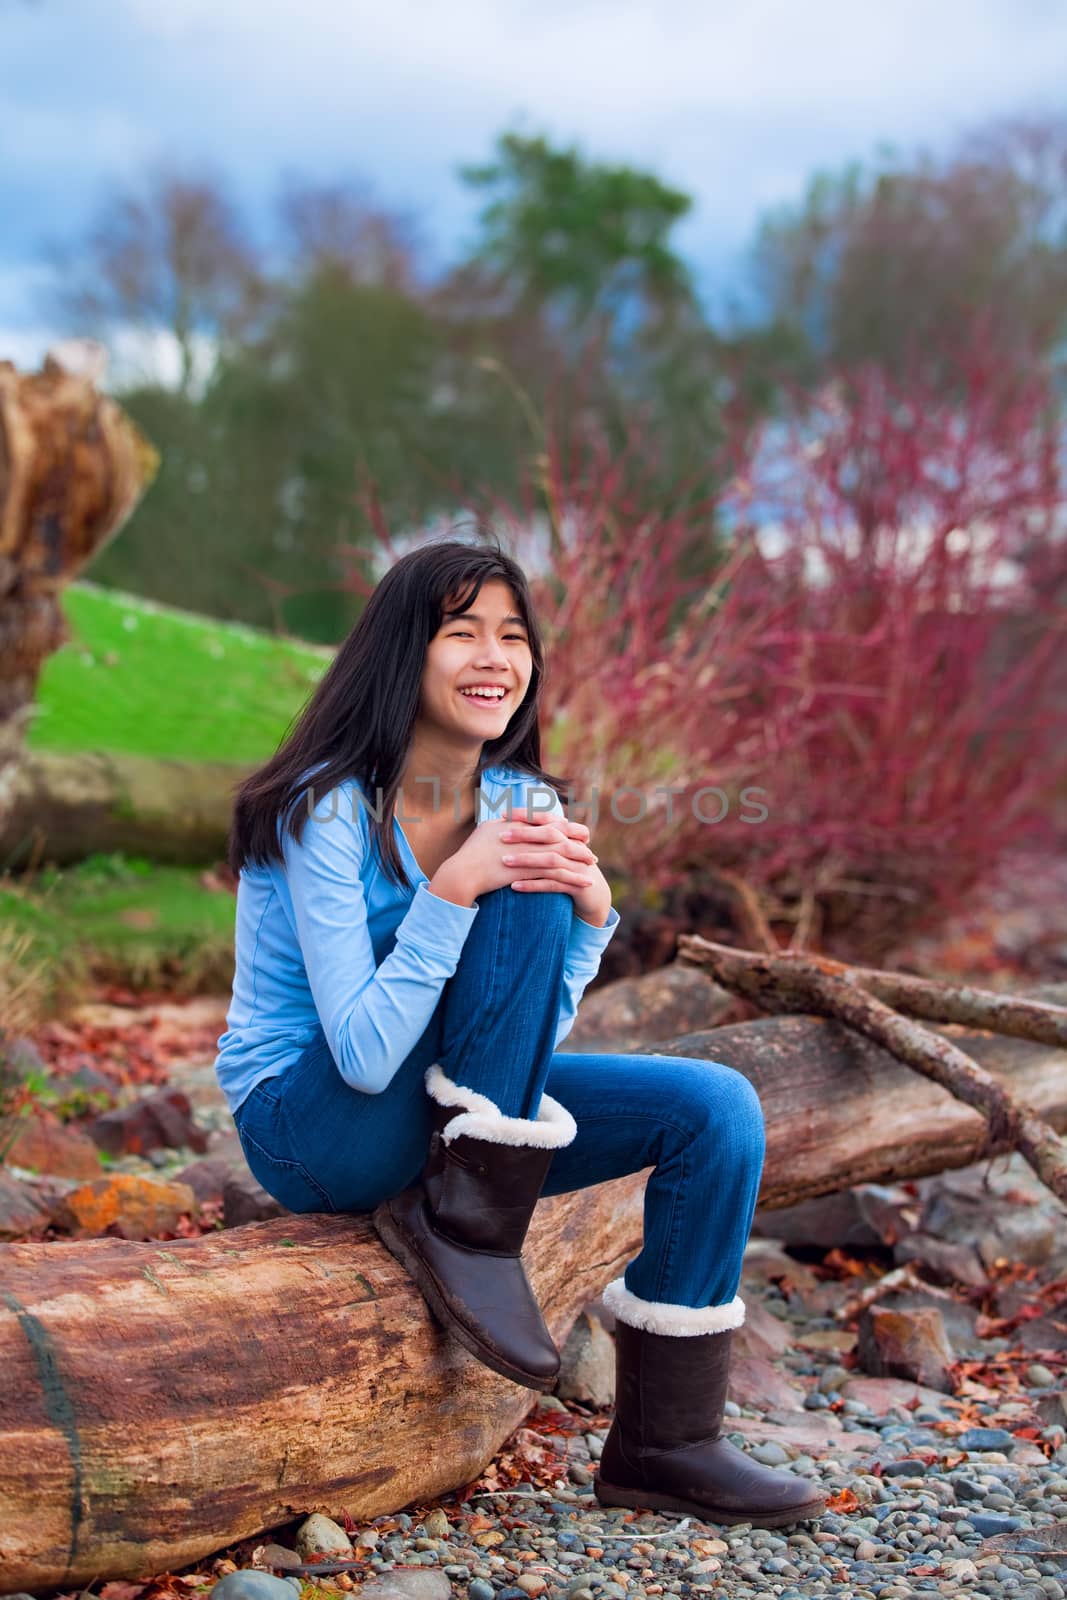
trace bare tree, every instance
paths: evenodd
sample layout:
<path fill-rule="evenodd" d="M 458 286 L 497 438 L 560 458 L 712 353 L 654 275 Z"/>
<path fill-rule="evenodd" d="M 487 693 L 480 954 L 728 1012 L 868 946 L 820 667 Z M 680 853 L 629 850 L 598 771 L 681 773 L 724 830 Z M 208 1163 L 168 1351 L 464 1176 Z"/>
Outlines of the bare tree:
<path fill-rule="evenodd" d="M 419 257 L 423 242 L 417 221 L 406 213 L 387 210 L 376 203 L 371 186 L 355 179 L 312 185 L 292 174 L 282 179 L 277 201 L 277 212 L 292 261 L 301 276 L 333 269 L 352 283 L 382 287 L 416 298 L 420 290 Z"/>
<path fill-rule="evenodd" d="M 964 136 L 950 153 L 936 159 L 924 151 L 912 158 L 885 150 L 870 170 L 855 162 L 838 174 L 816 174 L 801 206 L 777 211 L 762 222 L 753 260 L 772 313 L 802 328 L 827 364 L 875 360 L 891 369 L 919 352 L 941 352 L 950 373 L 971 342 L 976 319 L 981 319 L 997 337 L 1005 366 L 1025 371 L 1035 357 L 1055 352 L 1067 322 L 1067 120 L 1053 118 L 985 125 Z"/>
<path fill-rule="evenodd" d="M 270 294 L 244 223 L 221 178 L 211 173 L 184 175 L 164 164 L 151 169 L 137 190 L 114 192 L 103 200 L 85 238 L 74 242 L 46 241 L 42 247 L 57 276 L 44 295 L 49 313 L 62 317 L 76 334 L 102 336 L 113 328 L 132 325 L 146 332 L 169 331 L 177 342 L 181 364 L 180 389 L 187 396 L 193 383 L 196 339 L 205 337 L 218 343 L 239 339 L 249 330 Z"/>

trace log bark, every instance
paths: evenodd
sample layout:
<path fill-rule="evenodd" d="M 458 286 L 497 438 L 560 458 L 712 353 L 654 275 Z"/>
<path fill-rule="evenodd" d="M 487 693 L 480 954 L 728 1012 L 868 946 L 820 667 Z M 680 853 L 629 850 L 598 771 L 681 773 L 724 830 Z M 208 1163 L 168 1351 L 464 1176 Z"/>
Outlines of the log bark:
<path fill-rule="evenodd" d="M 114 1239 L 0 1246 L 0 1591 L 48 1592 L 103 1578 L 141 1579 L 200 1560 L 226 1544 L 319 1509 L 365 1519 L 444 1493 L 475 1478 L 538 1398 L 482 1367 L 440 1329 L 406 1275 L 377 1239 L 366 1216 L 288 1216 L 190 1240 L 139 1243 Z M 917 1176 L 972 1161 L 985 1140 L 985 1118 L 838 1022 L 791 1015 L 708 1030 L 659 1044 L 654 1055 L 720 1060 L 751 1078 L 763 1105 L 768 1147 L 759 1203 L 770 1208 L 860 1182 Z M 524 1252 L 533 1284 L 556 1342 L 641 1247 L 645 1171 L 539 1203 Z M 962 1033 L 958 1042 L 1058 1128 L 1067 1128 L 1067 1052 L 1023 1041 Z"/>
<path fill-rule="evenodd" d="M 225 858 L 235 789 L 252 768 L 245 765 L 187 761 L 104 752 L 68 753 L 25 751 L 10 784 L 6 818 L 0 809 L 0 856 L 17 869 L 43 860 L 66 866 L 94 852 L 120 850 L 169 864 L 201 865 Z"/>

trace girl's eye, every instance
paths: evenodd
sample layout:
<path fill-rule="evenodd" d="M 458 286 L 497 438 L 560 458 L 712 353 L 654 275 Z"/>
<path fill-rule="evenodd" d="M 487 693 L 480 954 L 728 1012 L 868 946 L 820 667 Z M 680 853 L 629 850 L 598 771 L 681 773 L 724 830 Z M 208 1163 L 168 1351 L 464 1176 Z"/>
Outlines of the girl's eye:
<path fill-rule="evenodd" d="M 448 636 L 473 636 L 469 630 L 455 630 Z M 508 639 L 514 639 L 520 642 L 526 642 L 525 635 L 512 634 L 503 636 Z"/>

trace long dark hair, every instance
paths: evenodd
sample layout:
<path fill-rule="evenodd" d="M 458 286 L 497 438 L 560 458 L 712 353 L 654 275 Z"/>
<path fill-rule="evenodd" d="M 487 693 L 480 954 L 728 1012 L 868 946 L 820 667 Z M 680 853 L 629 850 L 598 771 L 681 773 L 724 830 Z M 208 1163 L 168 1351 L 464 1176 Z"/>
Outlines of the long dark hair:
<path fill-rule="evenodd" d="M 378 582 L 362 612 L 275 755 L 236 790 L 228 847 L 228 865 L 236 876 L 248 861 L 265 866 L 271 858 L 284 860 L 277 820 L 286 812 L 285 825 L 299 843 L 309 812 L 308 804 L 290 807 L 306 785 L 306 776 L 315 765 L 314 794 L 325 797 L 341 780 L 357 778 L 369 798 L 366 816 L 385 871 L 399 886 L 410 888 L 393 825 L 395 803 L 414 730 L 427 648 L 448 614 L 470 610 L 485 580 L 500 579 L 510 586 L 527 628 L 533 671 L 523 701 L 499 738 L 484 741 L 476 778 L 489 766 L 505 763 L 530 774 L 565 798 L 571 783 L 546 772 L 541 765 L 539 712 L 545 668 L 543 643 L 525 573 L 494 539 L 479 546 L 452 539 L 431 540 L 400 558 Z"/>

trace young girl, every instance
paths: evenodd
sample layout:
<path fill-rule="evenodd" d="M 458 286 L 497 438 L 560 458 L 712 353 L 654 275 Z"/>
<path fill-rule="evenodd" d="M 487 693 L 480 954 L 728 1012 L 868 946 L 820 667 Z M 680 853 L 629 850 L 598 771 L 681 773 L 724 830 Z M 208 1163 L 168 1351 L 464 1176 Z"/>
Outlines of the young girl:
<path fill-rule="evenodd" d="M 595 1485 L 601 1504 L 687 1511 L 705 1520 L 777 1526 L 818 1515 L 825 1499 L 803 1478 L 758 1464 L 721 1435 L 732 1330 L 745 1320 L 738 1288 L 766 1150 L 761 1105 L 747 1078 L 721 1062 L 660 1055 L 558 1053 L 619 920 L 584 824 L 567 819 L 559 795 L 568 786 L 542 769 L 538 719 L 546 664 L 524 571 L 497 545 L 431 542 L 402 557 L 379 582 L 284 745 L 236 794 L 229 861 L 238 878 L 234 992 L 215 1067 L 252 1174 L 289 1211 L 370 1212 L 382 1242 L 402 1263 L 443 1325 L 479 1360 L 522 1385 L 551 1390 L 560 1358 L 523 1269 L 521 1252 L 536 1200 L 653 1167 L 645 1192 L 643 1248 L 602 1294 L 616 1321 L 617 1402 Z"/>

